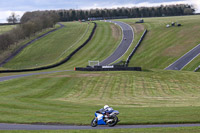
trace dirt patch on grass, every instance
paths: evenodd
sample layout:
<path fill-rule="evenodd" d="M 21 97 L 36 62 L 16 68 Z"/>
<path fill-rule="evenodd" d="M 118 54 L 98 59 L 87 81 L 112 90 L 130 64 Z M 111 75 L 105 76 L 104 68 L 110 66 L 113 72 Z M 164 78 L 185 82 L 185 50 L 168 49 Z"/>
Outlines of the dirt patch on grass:
<path fill-rule="evenodd" d="M 115 25 L 114 24 L 110 24 L 112 25 L 110 26 L 112 30 L 112 35 L 116 41 L 117 40 L 121 37 L 121 29 Z"/>
<path fill-rule="evenodd" d="M 134 28 L 136 32 L 137 33 L 141 32 L 145 30 L 144 26 L 141 24 L 134 24 Z"/>
<path fill-rule="evenodd" d="M 190 45 L 175 45 L 177 46 L 173 46 L 168 48 L 163 51 L 163 55 L 165 56 L 169 56 L 176 57 L 180 56 L 187 52 L 187 51 L 184 50 L 189 49 Z"/>
<path fill-rule="evenodd" d="M 131 26 L 134 30 L 135 33 L 139 33 L 144 31 L 145 29 L 144 25 L 140 24 L 131 23 L 127 23 L 130 25 L 131 25 Z"/>

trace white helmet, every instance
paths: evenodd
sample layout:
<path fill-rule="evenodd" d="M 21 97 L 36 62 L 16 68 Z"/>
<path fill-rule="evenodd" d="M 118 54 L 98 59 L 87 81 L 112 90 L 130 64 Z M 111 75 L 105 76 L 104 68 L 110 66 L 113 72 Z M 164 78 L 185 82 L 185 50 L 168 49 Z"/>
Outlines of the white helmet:
<path fill-rule="evenodd" d="M 105 109 L 109 108 L 109 106 L 107 105 L 105 105 L 104 108 Z"/>

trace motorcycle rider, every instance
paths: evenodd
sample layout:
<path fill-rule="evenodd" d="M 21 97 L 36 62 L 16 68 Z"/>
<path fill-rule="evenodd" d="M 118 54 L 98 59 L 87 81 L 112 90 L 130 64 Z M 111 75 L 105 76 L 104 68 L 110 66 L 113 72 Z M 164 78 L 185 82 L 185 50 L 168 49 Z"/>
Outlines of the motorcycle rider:
<path fill-rule="evenodd" d="M 97 111 L 95 112 L 101 114 L 105 116 L 105 119 L 107 119 L 111 116 L 108 115 L 111 114 L 113 112 L 113 108 L 108 106 L 109 105 L 105 105 L 104 107 Z"/>

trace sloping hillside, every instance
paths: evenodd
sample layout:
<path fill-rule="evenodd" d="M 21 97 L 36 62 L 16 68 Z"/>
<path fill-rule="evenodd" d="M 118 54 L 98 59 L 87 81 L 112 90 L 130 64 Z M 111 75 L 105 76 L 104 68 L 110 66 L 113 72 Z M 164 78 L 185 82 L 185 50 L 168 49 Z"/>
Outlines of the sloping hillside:
<path fill-rule="evenodd" d="M 149 69 L 153 68 L 164 69 L 194 47 L 200 43 L 200 27 L 199 23 L 200 15 L 195 15 L 197 16 L 182 16 L 172 17 L 150 18 L 146 18 L 144 19 L 145 23 L 144 22 L 145 27 L 150 31 L 147 34 L 147 35 L 136 53 L 130 62 L 130 66 L 140 66 L 145 69 Z M 166 28 L 166 24 L 170 24 L 173 22 L 177 22 L 183 25 L 180 27 L 175 26 L 175 27 Z M 126 22 L 129 22 L 136 21 L 136 19 L 133 20 L 131 19 Z M 193 63 L 197 66 L 198 62 L 199 61 L 197 61 Z M 192 70 L 190 69 L 183 69 L 186 70 Z"/>
<path fill-rule="evenodd" d="M 62 59 L 68 55 L 85 41 L 89 36 L 93 28 L 94 24 L 90 23 L 91 24 L 85 23 L 74 22 L 71 22 L 67 23 L 62 23 L 66 26 L 64 28 L 54 32 L 35 42 L 27 47 L 14 58 L 6 64 L 5 63 L 4 68 L 15 69 L 32 68 L 41 66 L 54 63 L 57 62 Z"/>

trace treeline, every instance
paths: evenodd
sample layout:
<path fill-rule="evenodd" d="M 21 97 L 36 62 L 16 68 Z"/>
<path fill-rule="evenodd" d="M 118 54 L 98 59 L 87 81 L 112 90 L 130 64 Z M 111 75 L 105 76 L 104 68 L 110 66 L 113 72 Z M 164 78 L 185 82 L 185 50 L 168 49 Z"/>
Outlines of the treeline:
<path fill-rule="evenodd" d="M 140 7 L 126 8 L 108 9 L 100 9 L 82 10 L 72 10 L 74 9 L 68 10 L 58 10 L 57 13 L 59 14 L 61 22 L 62 21 L 71 21 L 81 19 L 86 19 L 95 17 L 96 18 L 102 17 L 103 18 L 121 17 L 125 16 L 129 18 L 149 17 L 153 17 L 170 16 L 190 15 L 192 15 L 193 14 L 195 10 L 193 6 L 185 4 L 179 4 L 177 5 L 169 5 L 163 6 L 163 5 L 156 7 Z"/>
<path fill-rule="evenodd" d="M 0 35 L 0 50 L 4 50 L 8 48 L 12 45 L 19 42 L 21 40 L 27 38 L 29 38 L 36 33 L 44 29 L 52 27 L 59 21 L 59 15 L 56 13 L 52 11 L 36 11 L 34 12 L 26 12 L 21 19 L 21 23 L 15 27 L 15 28 L 8 32 Z"/>

